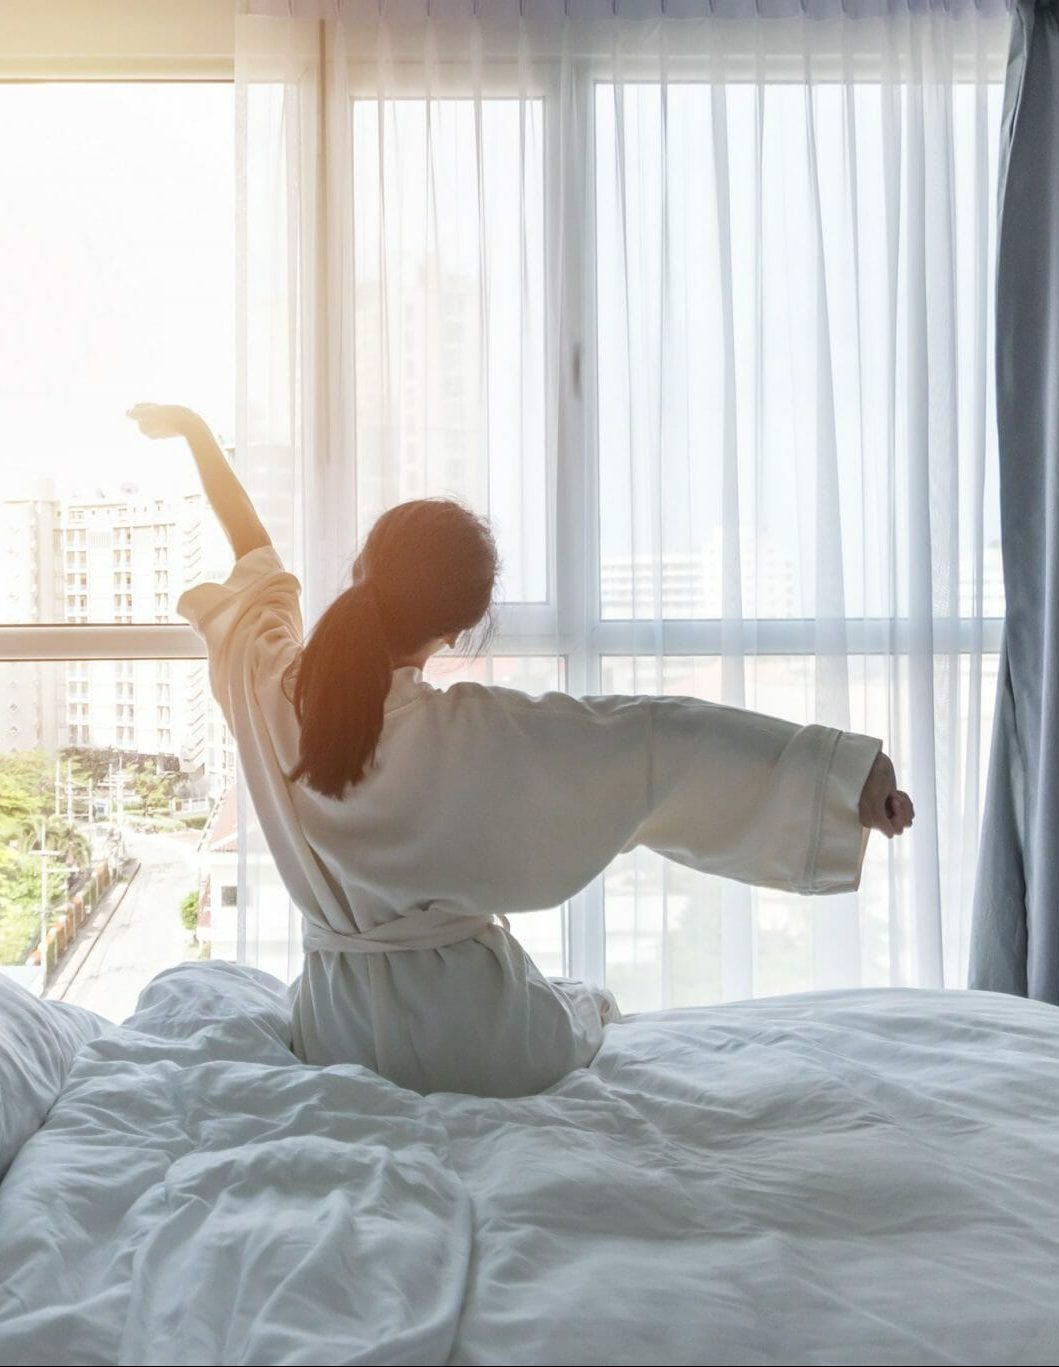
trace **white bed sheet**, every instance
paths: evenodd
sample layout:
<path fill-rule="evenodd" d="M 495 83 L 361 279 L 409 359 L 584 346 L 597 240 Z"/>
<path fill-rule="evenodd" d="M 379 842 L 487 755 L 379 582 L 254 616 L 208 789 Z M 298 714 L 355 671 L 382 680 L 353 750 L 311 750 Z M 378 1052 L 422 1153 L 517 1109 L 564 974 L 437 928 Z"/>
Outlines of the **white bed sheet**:
<path fill-rule="evenodd" d="M 107 1023 L 93 1013 L 71 1004 L 43 1002 L 0 972 L 0 1179 L 25 1141 L 38 1129 L 63 1085 L 70 1066 L 83 1044 L 107 1029 Z"/>
<path fill-rule="evenodd" d="M 307 1068 L 292 1057 L 281 985 L 256 971 L 210 964 L 172 970 L 155 980 L 126 1026 L 83 1046 L 44 1125 L 22 1148 L 0 1188 L 0 1363 L 1050 1363 L 1059 1360 L 1059 1012 L 1051 1007 L 986 993 L 838 992 L 639 1016 L 609 1029 L 598 1060 L 539 1097 L 502 1100 L 408 1093 L 358 1067 Z"/>

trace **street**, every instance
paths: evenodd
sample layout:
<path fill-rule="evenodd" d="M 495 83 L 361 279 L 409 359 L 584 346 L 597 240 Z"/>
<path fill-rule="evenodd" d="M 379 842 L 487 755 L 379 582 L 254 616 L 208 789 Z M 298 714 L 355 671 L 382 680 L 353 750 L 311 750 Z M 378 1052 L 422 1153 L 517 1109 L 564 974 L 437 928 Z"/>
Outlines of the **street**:
<path fill-rule="evenodd" d="M 129 832 L 125 841 L 129 855 L 141 862 L 139 870 L 105 928 L 98 934 L 71 981 L 61 966 L 47 995 L 87 1008 L 118 1024 L 134 1011 L 138 995 L 147 982 L 161 970 L 189 957 L 190 951 L 177 908 L 184 895 L 197 886 L 196 831 L 178 834 Z M 81 934 L 91 936 L 93 932 L 88 928 Z M 79 946 L 73 947 L 71 955 L 77 955 Z"/>

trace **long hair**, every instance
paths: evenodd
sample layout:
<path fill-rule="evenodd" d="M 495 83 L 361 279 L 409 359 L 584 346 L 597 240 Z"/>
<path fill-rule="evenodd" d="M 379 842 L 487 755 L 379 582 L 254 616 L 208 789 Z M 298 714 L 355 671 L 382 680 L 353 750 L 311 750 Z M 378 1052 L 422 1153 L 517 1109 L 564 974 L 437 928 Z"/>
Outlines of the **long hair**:
<path fill-rule="evenodd" d="M 348 785 L 358 783 L 375 757 L 396 660 L 416 653 L 434 639 L 469 631 L 485 619 L 492 626 L 491 606 L 498 568 L 497 548 L 489 523 L 453 499 L 429 498 L 406 501 L 385 511 L 375 523 L 353 565 L 352 584 L 326 609 L 282 680 L 300 723 L 300 755 L 290 780 L 305 778 L 311 789 L 339 799 Z"/>

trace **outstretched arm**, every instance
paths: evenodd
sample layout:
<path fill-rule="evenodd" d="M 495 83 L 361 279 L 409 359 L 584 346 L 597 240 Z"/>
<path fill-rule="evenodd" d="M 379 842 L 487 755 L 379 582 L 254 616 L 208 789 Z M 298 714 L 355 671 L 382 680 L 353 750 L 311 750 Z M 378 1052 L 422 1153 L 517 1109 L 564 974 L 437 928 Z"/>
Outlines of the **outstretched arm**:
<path fill-rule="evenodd" d="M 141 403 L 127 410 L 127 415 L 137 422 L 143 434 L 154 439 L 182 436 L 187 440 L 200 475 L 204 491 L 230 542 L 237 560 L 256 548 L 272 544 L 269 536 L 258 516 L 250 499 L 204 420 L 192 410 L 182 406 Z"/>
<path fill-rule="evenodd" d="M 690 867 L 753 884 L 806 893 L 848 892 L 858 888 L 869 828 L 896 837 L 910 825 L 914 815 L 908 795 L 897 789 L 892 763 L 882 752 L 880 739 L 815 724 L 800 726 L 777 718 L 682 697 L 645 698 L 649 719 L 647 802 L 643 818 L 627 848 L 640 843 Z"/>

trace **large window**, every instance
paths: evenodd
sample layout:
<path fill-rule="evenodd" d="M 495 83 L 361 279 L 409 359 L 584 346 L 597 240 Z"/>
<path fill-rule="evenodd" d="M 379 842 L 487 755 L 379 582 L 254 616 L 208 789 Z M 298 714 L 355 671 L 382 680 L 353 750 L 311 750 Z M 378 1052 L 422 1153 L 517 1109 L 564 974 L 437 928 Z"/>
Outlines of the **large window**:
<path fill-rule="evenodd" d="M 0 84 L 0 155 L 8 203 L 0 225 L 0 280 L 7 324 L 0 333 L 0 363 L 6 378 L 0 398 L 0 416 L 8 457 L 2 494 L 4 564 L 2 621 L 168 623 L 183 586 L 223 565 L 226 550 L 182 452 L 145 443 L 124 412 L 135 401 L 182 402 L 197 408 L 229 443 L 234 437 L 234 252 L 233 98 L 230 83 L 81 82 L 22 84 Z"/>
<path fill-rule="evenodd" d="M 226 441 L 234 435 L 234 258 L 233 93 L 229 81 L 0 83 L 0 158 L 7 206 L 0 222 L 0 292 L 7 303 L 0 338 L 0 428 L 8 456 L 0 498 L 0 621 L 23 629 L 5 633 L 6 660 L 0 664 L 0 814 L 5 864 L 0 906 L 0 961 L 6 971 L 39 985 L 41 906 L 49 936 L 50 989 L 118 1019 L 131 1011 L 139 988 L 168 961 L 235 947 L 234 915 L 218 897 L 220 863 L 234 864 L 234 759 L 231 743 L 207 686 L 204 661 L 174 658 L 200 652 L 189 630 L 173 626 L 177 597 L 193 581 L 227 574 L 232 559 L 184 451 L 145 442 L 123 413 L 135 401 L 180 402 L 198 408 Z M 92 925 L 72 944 L 89 912 Z"/>
<path fill-rule="evenodd" d="M 992 361 L 987 316 L 1002 86 L 955 82 L 949 108 L 951 157 L 939 155 L 934 175 L 951 178 L 917 224 L 904 180 L 914 144 L 893 137 L 895 93 L 877 82 L 818 84 L 808 99 L 804 83 L 612 82 L 594 83 L 594 306 L 599 546 L 582 599 L 597 606 L 586 673 L 607 692 L 677 693 L 730 702 L 803 723 L 820 719 L 821 657 L 830 655 L 832 707 L 848 692 L 850 728 L 885 738 L 905 773 L 913 734 L 909 660 L 932 653 L 933 670 L 917 661 L 921 704 L 949 710 L 935 765 L 919 771 L 938 793 L 939 895 L 947 912 L 944 981 L 961 982 L 970 896 L 974 850 L 961 834 L 955 792 L 984 792 L 1004 603 L 995 434 L 988 416 Z M 834 915 L 826 900 L 732 887 L 640 850 L 617 858 L 603 880 L 606 979 L 628 1011 L 822 987 L 915 981 L 914 949 L 890 921 L 894 902 L 932 895 L 876 836 L 870 845 L 856 907 Z M 916 234 L 928 258 L 940 240 L 953 277 L 923 290 L 926 336 L 950 329 L 942 356 L 929 355 L 931 385 L 952 387 L 930 420 L 930 459 L 947 472 L 909 501 L 917 449 L 901 415 L 914 410 L 914 363 L 901 353 L 914 330 Z M 834 556 L 813 535 L 822 510 L 821 481 L 828 482 L 842 545 Z M 930 519 L 930 545 L 911 574 L 911 515 Z M 961 773 L 971 728 L 978 732 L 979 773 Z M 822 469 L 830 441 L 836 471 Z"/>
<path fill-rule="evenodd" d="M 421 494 L 453 493 L 491 516 L 503 559 L 501 630 L 490 660 L 431 662 L 432 683 L 474 676 L 534 692 L 673 693 L 729 701 L 735 657 L 746 707 L 811 720 L 828 685 L 821 623 L 848 673 L 849 726 L 882 736 L 914 734 L 911 690 L 893 685 L 918 650 L 950 705 L 948 765 L 959 768 L 962 738 L 976 730 L 984 773 L 1003 610 L 995 449 L 982 408 L 968 399 L 983 373 L 983 281 L 992 268 L 995 155 L 983 176 L 981 149 L 999 144 L 1000 74 L 989 90 L 957 82 L 951 109 L 952 325 L 959 382 L 944 440 L 956 451 L 953 488 L 932 487 L 929 516 L 953 553 L 925 647 L 915 625 L 914 581 L 881 568 L 907 559 L 907 518 L 892 531 L 875 513 L 910 487 L 910 449 L 888 423 L 908 400 L 890 354 L 888 279 L 863 267 L 907 228 L 883 213 L 888 114 L 877 81 L 814 88 L 815 195 L 794 174 L 806 133 L 805 88 L 795 79 L 713 82 L 685 61 L 679 80 L 616 79 L 592 59 L 567 69 L 583 156 L 559 156 L 558 70 L 492 71 L 476 98 L 460 70 L 428 95 L 417 60 L 388 71 L 385 95 L 371 63 L 351 76 L 352 228 L 346 282 L 353 301 L 349 352 L 357 523 L 332 557 L 338 564 L 386 505 Z M 146 871 L 171 858 L 163 915 L 188 922 L 165 953 L 235 956 L 288 977 L 299 967 L 298 935 L 235 776 L 231 744 L 209 698 L 199 642 L 173 615 L 184 586 L 227 573 L 231 558 L 182 450 L 144 443 L 123 413 L 139 399 L 188 403 L 235 449 L 234 89 L 229 79 L 12 81 L 0 86 L 0 164 L 12 209 L 0 219 L 0 288 L 18 325 L 0 334 L 0 429 L 15 457 L 0 494 L 0 621 L 2 628 L 0 733 L 8 870 L 0 916 L 15 926 L 0 957 L 29 979 L 40 907 L 56 926 L 66 913 L 56 870 L 81 848 L 84 876 L 102 849 L 116 881 L 127 849 Z M 906 948 L 888 920 L 896 874 L 880 840 L 871 846 L 855 925 L 802 898 L 727 886 L 640 851 L 623 856 L 568 907 L 520 917 L 513 927 L 545 971 L 608 980 L 627 1011 L 834 984 L 891 982 Z M 258 288 L 256 248 L 294 259 L 313 244 L 271 232 L 272 201 L 250 202 L 264 229 L 249 251 L 245 366 L 273 378 L 267 403 L 298 405 L 292 356 L 269 350 L 290 312 L 299 346 L 306 340 L 291 299 Z M 807 553 L 819 445 L 820 277 L 789 264 L 818 254 L 825 262 L 836 511 L 844 563 L 856 566 L 835 613 L 834 556 Z M 311 519 L 294 457 L 262 509 L 270 526 L 294 545 Z M 247 106 L 276 147 L 294 136 L 279 86 L 263 83 Z M 272 459 L 265 418 L 250 408 L 250 461 Z M 942 802 L 935 817 L 942 836 L 969 816 Z M 142 982 L 159 966 L 154 952 L 139 963 Z"/>
<path fill-rule="evenodd" d="M 546 510 L 543 100 L 483 99 L 353 100 L 354 203 L 357 439 L 361 532 L 366 532 L 383 508 L 403 499 L 444 492 L 489 512 L 502 558 L 502 594 L 508 604 L 544 602 L 549 596 L 548 523 Z M 481 181 L 490 185 L 490 195 L 480 200 L 474 188 Z"/>
<path fill-rule="evenodd" d="M 901 366 L 892 364 L 889 289 L 907 290 L 904 240 L 896 278 L 867 264 L 886 261 L 895 207 L 886 197 L 887 108 L 880 83 L 820 85 L 812 93 L 815 175 L 807 174 L 806 93 L 800 83 L 746 84 L 668 83 L 632 83 L 595 85 L 595 335 L 598 340 L 599 596 L 602 620 L 660 617 L 691 622 L 721 619 L 725 522 L 732 518 L 723 483 L 726 386 L 734 403 L 731 443 L 739 489 L 737 554 L 744 619 L 808 623 L 829 612 L 822 566 L 798 541 L 811 533 L 822 407 L 835 426 L 846 614 L 851 621 L 909 616 L 912 583 L 889 584 L 885 504 L 890 434 L 897 442 L 896 474 L 907 478 L 905 432 L 888 416 L 911 403 Z M 951 109 L 951 229 L 955 274 L 948 297 L 923 307 L 949 310 L 956 337 L 955 433 L 931 432 L 931 443 L 955 442 L 951 514 L 958 518 L 961 576 L 937 614 L 1004 616 L 995 441 L 984 467 L 984 602 L 977 604 L 973 577 L 978 445 L 972 426 L 986 376 L 976 373 L 974 347 L 981 337 L 980 240 L 991 231 L 980 201 L 993 205 L 1002 90 L 997 81 L 985 100 L 970 82 L 954 87 Z M 987 183 L 974 173 L 982 122 L 993 162 Z M 826 342 L 815 336 L 820 318 L 830 331 Z M 820 383 L 831 386 L 826 405 L 819 402 Z M 768 480 L 755 479 L 755 464 L 768 470 Z M 760 648 L 772 648 L 767 627 Z"/>

